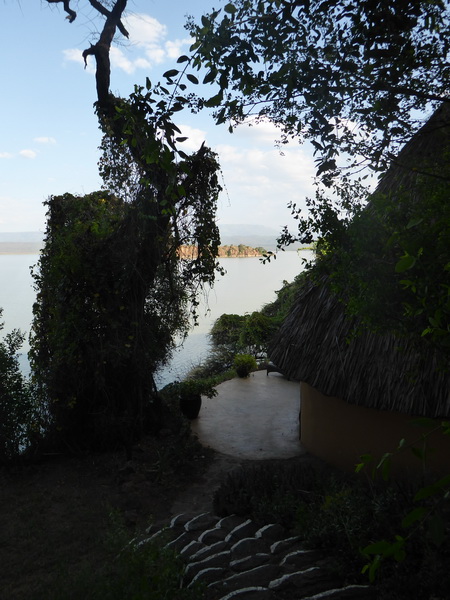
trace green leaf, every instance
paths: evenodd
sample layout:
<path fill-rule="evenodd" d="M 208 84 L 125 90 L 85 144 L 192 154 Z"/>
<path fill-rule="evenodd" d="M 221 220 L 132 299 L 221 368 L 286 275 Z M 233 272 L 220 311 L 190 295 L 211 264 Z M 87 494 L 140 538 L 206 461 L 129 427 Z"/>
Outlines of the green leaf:
<path fill-rule="evenodd" d="M 406 254 L 398 261 L 395 267 L 395 272 L 400 273 L 405 271 L 413 267 L 416 261 L 416 258 L 408 254 Z"/>
<path fill-rule="evenodd" d="M 450 475 L 446 475 L 436 482 L 430 485 L 420 489 L 416 494 L 414 500 L 417 501 L 430 497 L 430 496 L 443 493 L 450 485 Z"/>
<path fill-rule="evenodd" d="M 372 584 L 375 580 L 375 576 L 377 571 L 381 564 L 381 558 L 378 554 L 370 565 L 369 574 L 369 579 Z"/>
<path fill-rule="evenodd" d="M 383 479 L 384 479 L 386 482 L 389 477 L 391 465 L 391 461 L 392 453 L 386 452 L 382 457 L 379 462 L 377 466 L 377 469 L 381 469 Z"/>
<path fill-rule="evenodd" d="M 183 63 L 189 61 L 189 57 L 186 55 L 182 55 L 177 59 L 177 63 Z"/>
<path fill-rule="evenodd" d="M 360 456 L 361 462 L 356 465 L 355 468 L 355 472 L 357 473 L 361 471 L 365 466 L 373 460 L 373 456 L 370 454 L 364 454 Z"/>
<path fill-rule="evenodd" d="M 172 69 L 167 71 L 163 74 L 163 78 L 170 79 L 178 75 L 179 73 L 179 71 L 175 69 Z"/>
<path fill-rule="evenodd" d="M 221 92 L 207 100 L 204 105 L 207 107 L 215 107 L 220 105 L 223 99 L 223 95 Z"/>
<path fill-rule="evenodd" d="M 375 542 L 366 546 L 361 552 L 366 556 L 375 555 L 383 555 L 391 550 L 392 544 L 384 540 L 380 540 L 382 541 Z"/>
<path fill-rule="evenodd" d="M 198 84 L 199 82 L 199 80 L 192 74 L 187 74 L 186 76 L 189 81 L 194 84 Z"/>
<path fill-rule="evenodd" d="M 237 12 L 237 8 L 231 3 L 229 3 L 224 7 L 224 11 L 229 14 L 234 14 Z"/>
<path fill-rule="evenodd" d="M 211 69 L 206 75 L 203 80 L 203 84 L 212 83 L 210 82 L 214 81 L 217 75 L 217 70 L 215 69 Z"/>
<path fill-rule="evenodd" d="M 443 435 L 450 435 L 450 421 L 444 421 L 441 423 L 442 431 Z"/>
<path fill-rule="evenodd" d="M 408 229 L 410 229 L 418 225 L 423 222 L 423 218 L 421 217 L 416 217 L 418 218 L 414 218 L 409 221 L 406 227 Z"/>
<path fill-rule="evenodd" d="M 225 115 L 226 113 L 225 108 L 222 108 L 222 109 L 219 113 L 216 118 L 216 122 L 217 124 L 221 124 L 225 122 Z"/>
<path fill-rule="evenodd" d="M 414 509 L 407 514 L 402 521 L 402 527 L 406 528 L 411 526 L 414 523 L 420 520 L 427 514 L 428 510 L 424 507 L 421 506 Z"/>

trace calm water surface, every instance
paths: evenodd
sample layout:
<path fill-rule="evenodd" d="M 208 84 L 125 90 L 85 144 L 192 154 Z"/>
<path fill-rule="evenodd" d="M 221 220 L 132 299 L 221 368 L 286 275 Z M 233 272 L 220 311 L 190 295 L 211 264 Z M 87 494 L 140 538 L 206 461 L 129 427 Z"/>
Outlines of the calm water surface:
<path fill-rule="evenodd" d="M 285 281 L 291 281 L 304 267 L 303 259 L 311 259 L 313 254 L 309 251 L 278 253 L 276 260 L 264 265 L 258 258 L 239 258 L 220 259 L 221 264 L 227 272 L 225 276 L 220 278 L 202 301 L 200 308 L 200 321 L 198 326 L 192 330 L 182 348 L 176 351 L 170 364 L 159 374 L 158 383 L 160 387 L 173 380 L 184 376 L 188 370 L 207 356 L 209 348 L 207 335 L 214 321 L 223 313 L 245 314 L 258 310 L 265 304 L 276 299 L 275 291 L 280 289 Z M 3 319 L 5 326 L 0 336 L 16 328 L 29 333 L 32 320 L 32 307 L 35 297 L 30 269 L 38 260 L 38 255 L 0 255 L 0 305 L 3 309 Z M 28 338 L 23 347 L 24 355 L 20 358 L 25 371 L 27 362 L 25 354 L 29 349 Z"/>

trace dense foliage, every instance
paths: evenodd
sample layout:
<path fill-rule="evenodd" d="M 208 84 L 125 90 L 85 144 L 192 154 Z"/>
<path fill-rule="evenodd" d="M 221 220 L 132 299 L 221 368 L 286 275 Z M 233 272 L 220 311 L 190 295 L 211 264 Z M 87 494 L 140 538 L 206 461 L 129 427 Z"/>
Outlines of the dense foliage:
<path fill-rule="evenodd" d="M 153 373 L 169 356 L 176 334 L 185 334 L 189 327 L 189 308 L 196 303 L 196 293 L 202 282 L 213 280 L 215 267 L 214 245 L 219 243 L 217 230 L 212 223 L 217 195 L 216 162 L 204 149 L 199 158 L 201 168 L 189 170 L 185 162 L 181 163 L 178 186 L 183 188 L 183 195 L 177 203 L 168 195 L 160 206 L 152 196 L 151 184 L 138 185 L 130 202 L 105 192 L 97 192 L 81 198 L 68 195 L 50 198 L 46 241 L 35 277 L 38 294 L 33 328 L 32 363 L 35 374 L 48 397 L 58 436 L 73 450 L 81 446 L 105 447 L 118 444 L 127 444 L 145 430 L 157 430 L 160 424 L 159 402 L 153 381 Z M 210 247 L 194 261 L 181 261 L 177 252 L 181 239 L 193 238 Z M 107 155 L 102 165 L 109 164 Z"/>
<path fill-rule="evenodd" d="M 426 179 L 415 189 L 414 202 L 411 202 L 411 191 L 400 189 L 391 195 L 379 194 L 371 198 L 370 209 L 361 213 L 346 229 L 346 237 L 332 255 L 324 254 L 319 266 L 326 272 L 330 272 L 334 289 L 345 302 L 349 313 L 359 317 L 372 329 L 382 331 L 388 329 L 414 338 L 422 344 L 427 342 L 447 355 L 450 350 L 450 208 L 447 184 L 437 179 Z"/>
<path fill-rule="evenodd" d="M 18 459 L 31 442 L 40 435 L 42 413 L 40 412 L 36 397 L 36 391 L 31 383 L 21 372 L 18 356 L 19 351 L 24 341 L 24 336 L 19 330 L 15 330 L 5 336 L 0 342 L 0 463 L 7 462 Z M 0 323 L 0 332 L 3 328 L 3 323 Z M 0 308 L 0 317 L 4 311 Z"/>
<path fill-rule="evenodd" d="M 79 199 L 68 194 L 50 199 L 45 247 L 35 278 L 38 295 L 33 333 L 32 364 L 42 392 L 46 394 L 54 421 L 54 435 L 71 449 L 126 445 L 129 454 L 133 440 L 147 430 L 158 430 L 161 418 L 160 403 L 153 381 L 153 372 L 169 356 L 175 334 L 185 334 L 189 326 L 189 311 L 198 305 L 197 294 L 202 285 L 213 283 L 218 266 L 216 259 L 220 239 L 215 220 L 216 203 L 220 188 L 217 177 L 218 165 L 215 155 L 203 145 L 189 156 L 178 145 L 184 140 L 172 119 L 182 105 L 168 90 L 147 80 L 145 88 L 137 86 L 128 98 L 118 98 L 110 92 L 110 49 L 117 30 L 127 38 L 127 32 L 121 20 L 127 5 L 127 0 L 90 3 L 105 22 L 96 42 L 83 52 L 83 57 L 93 56 L 96 62 L 97 114 L 103 135 L 100 170 L 105 190 Z M 195 245 L 199 251 L 193 260 L 180 260 L 180 245 Z M 77 17 L 72 10 L 70 23 Z M 66 12 L 70 7 L 70 2 L 65 2 Z"/>
<path fill-rule="evenodd" d="M 268 343 L 276 328 L 274 320 L 258 311 L 254 311 L 253 313 L 245 315 L 223 314 L 214 322 L 210 332 L 210 336 L 213 346 L 216 348 L 220 347 L 230 353 L 244 352 L 252 354 L 254 356 L 264 355 L 266 351 Z"/>

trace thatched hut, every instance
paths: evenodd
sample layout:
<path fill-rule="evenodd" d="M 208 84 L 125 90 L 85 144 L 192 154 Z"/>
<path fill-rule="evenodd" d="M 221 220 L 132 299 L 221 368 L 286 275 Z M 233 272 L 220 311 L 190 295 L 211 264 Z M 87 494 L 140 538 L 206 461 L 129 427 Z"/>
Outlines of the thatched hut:
<path fill-rule="evenodd" d="M 307 450 L 341 468 L 352 470 L 362 454 L 371 454 L 376 459 L 398 447 L 400 440 L 405 440 L 404 449 L 393 458 L 393 468 L 398 470 L 424 468 L 408 446 L 422 449 L 424 442 L 421 436 L 429 431 L 412 423 L 412 417 L 429 417 L 436 423 L 436 432 L 427 437 L 427 464 L 432 470 L 450 472 L 450 436 L 444 436 L 439 426 L 443 419 L 450 421 L 450 368 L 442 354 L 428 347 L 425 352 L 405 336 L 375 332 L 361 324 L 356 317 L 349 317 L 344 303 L 332 292 L 328 276 L 317 276 L 317 270 L 301 290 L 292 309 L 272 344 L 270 351 L 271 360 L 290 378 L 300 381 L 301 408 L 300 435 L 302 443 Z M 424 171 L 440 176 L 444 164 L 448 172 L 450 140 L 450 108 L 449 104 L 439 109 L 403 149 L 376 189 L 394 199 L 398 187 L 407 188 L 409 201 L 414 202 L 418 172 L 422 178 Z M 392 263 L 385 268 L 395 268 Z"/>

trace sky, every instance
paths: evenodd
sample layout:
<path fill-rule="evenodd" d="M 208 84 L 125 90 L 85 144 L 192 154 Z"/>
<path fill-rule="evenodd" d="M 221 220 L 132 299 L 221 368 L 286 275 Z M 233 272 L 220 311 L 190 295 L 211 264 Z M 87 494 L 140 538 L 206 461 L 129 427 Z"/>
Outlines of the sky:
<path fill-rule="evenodd" d="M 66 20 L 62 4 L 49 4 L 44 0 L 0 0 L 2 23 L 0 74 L 1 79 L 0 110 L 0 232 L 45 231 L 45 200 L 50 196 L 68 192 L 81 195 L 102 188 L 97 166 L 101 136 L 93 109 L 96 98 L 93 62 L 85 69 L 81 53 L 90 44 L 102 22 L 86 0 L 78 1 L 78 18 L 71 24 Z M 218 155 L 222 170 L 224 191 L 219 200 L 217 217 L 219 225 L 248 223 L 265 226 L 278 231 L 285 225 L 293 226 L 294 222 L 287 207 L 289 200 L 303 206 L 305 197 L 313 195 L 314 162 L 309 148 L 294 143 L 283 150 L 283 156 L 276 147 L 277 131 L 270 123 L 253 126 L 242 125 L 231 135 L 226 126 L 216 126 L 210 114 L 195 115 L 183 110 L 176 123 L 188 137 L 184 149 L 194 151 L 205 141 Z M 130 34 L 129 42 L 117 34 L 117 43 L 112 50 L 111 92 L 125 97 L 133 92 L 135 84 L 144 85 L 147 76 L 153 83 L 161 80 L 164 72 L 175 67 L 178 56 L 188 53 L 190 41 L 184 26 L 188 13 L 198 21 L 202 15 L 227 3 L 222 0 L 129 0 L 125 25 Z"/>

